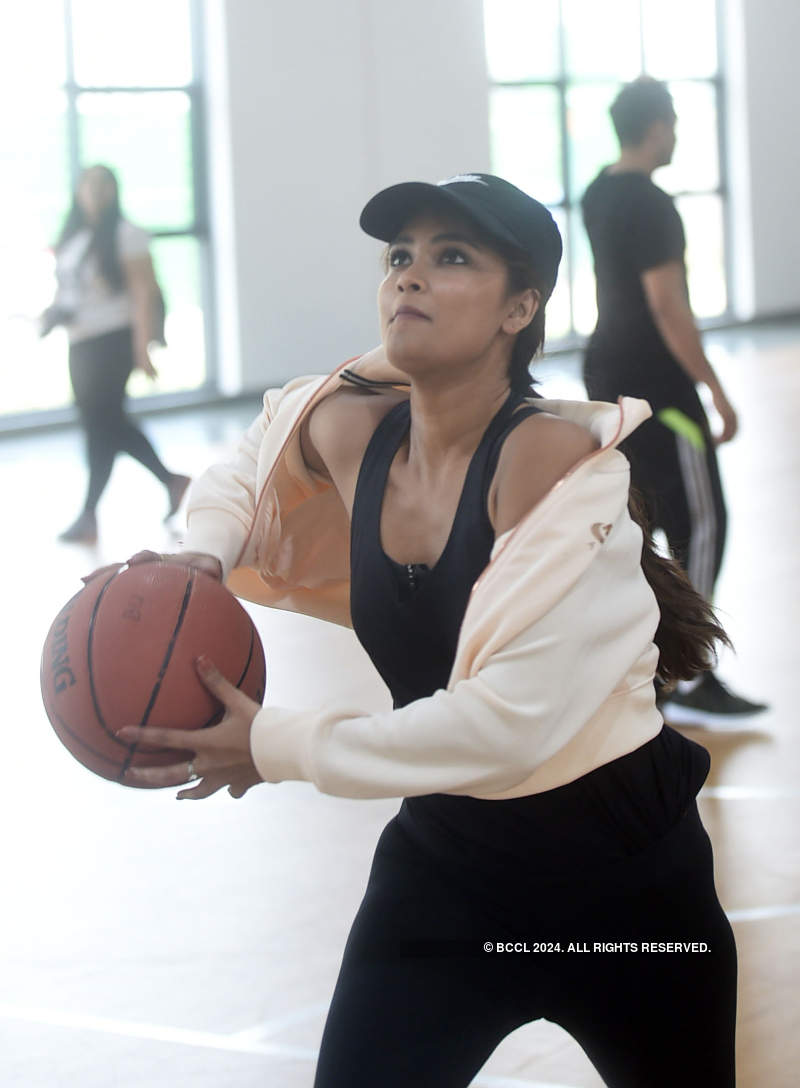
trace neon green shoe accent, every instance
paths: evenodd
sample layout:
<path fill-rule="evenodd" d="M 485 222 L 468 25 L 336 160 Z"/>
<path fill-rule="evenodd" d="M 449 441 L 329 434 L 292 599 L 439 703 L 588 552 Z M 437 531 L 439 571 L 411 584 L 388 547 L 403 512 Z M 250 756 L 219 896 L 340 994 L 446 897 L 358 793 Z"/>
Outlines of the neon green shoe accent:
<path fill-rule="evenodd" d="M 685 438 L 693 447 L 702 452 L 706 450 L 706 441 L 701 427 L 692 419 L 676 408 L 667 408 L 659 410 L 656 414 L 656 418 L 675 433 Z"/>

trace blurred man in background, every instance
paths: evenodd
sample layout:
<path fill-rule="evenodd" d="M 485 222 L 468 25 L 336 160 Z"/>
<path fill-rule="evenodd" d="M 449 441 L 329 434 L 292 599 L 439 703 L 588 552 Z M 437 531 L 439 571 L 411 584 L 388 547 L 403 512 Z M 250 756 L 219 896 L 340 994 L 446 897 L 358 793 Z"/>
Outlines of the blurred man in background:
<path fill-rule="evenodd" d="M 645 76 L 623 87 L 610 109 L 621 150 L 618 161 L 602 170 L 583 195 L 583 215 L 594 258 L 597 283 L 598 321 L 584 357 L 584 379 L 590 399 L 615 401 L 622 394 L 648 399 L 654 416 L 632 434 L 624 446 L 631 464 L 632 484 L 642 493 L 653 528 L 663 530 L 673 554 L 683 565 L 696 588 L 711 600 L 724 552 L 727 518 L 715 446 L 734 437 L 738 418 L 704 352 L 690 306 L 685 267 L 685 237 L 682 222 L 671 198 L 651 181 L 652 171 L 671 162 L 675 144 L 676 116 L 671 96 L 665 84 Z M 663 701 L 662 709 L 668 720 L 712 726 L 725 722 L 738 722 L 767 708 L 734 694 L 710 671 L 697 682 L 684 682 Z M 698 381 L 707 385 L 723 427 L 715 437 L 695 388 Z"/>

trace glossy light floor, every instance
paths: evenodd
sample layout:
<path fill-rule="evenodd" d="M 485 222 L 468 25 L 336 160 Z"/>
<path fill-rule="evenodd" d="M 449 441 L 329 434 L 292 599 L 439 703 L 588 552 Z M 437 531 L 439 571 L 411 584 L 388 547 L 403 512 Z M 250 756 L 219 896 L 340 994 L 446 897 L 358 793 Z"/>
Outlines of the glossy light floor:
<path fill-rule="evenodd" d="M 38 695 L 38 658 L 43 637 L 59 605 L 78 588 L 78 575 L 143 547 L 170 550 L 175 541 L 160 524 L 164 492 L 139 466 L 120 459 L 100 511 L 101 543 L 96 549 L 56 544 L 54 537 L 75 515 L 85 478 L 77 433 L 0 440 L 0 484 L 4 496 L 2 670 L 5 698 L 0 801 L 3 888 L 0 903 L 0 1084 L 17 1088 L 203 1088 L 311 1088 L 315 1054 L 348 928 L 361 896 L 377 836 L 398 802 L 354 802 L 322 796 L 303 783 L 260 787 L 239 803 L 223 794 L 201 803 L 175 804 L 174 791 L 138 792 L 98 780 L 75 763 L 50 732 Z M 800 426 L 800 328 L 785 327 L 710 336 L 710 351 L 741 414 L 741 436 L 721 455 L 731 510 L 731 539 L 717 600 L 739 653 L 724 657 L 720 673 L 744 693 L 772 703 L 755 730 L 716 734 L 691 731 L 712 753 L 712 772 L 701 799 L 702 815 L 714 842 L 719 895 L 736 931 L 740 961 L 738 1060 L 740 1088 L 790 1088 L 800 1065 L 796 979 L 800 941 L 800 869 L 797 845 L 800 754 L 794 686 L 799 667 L 795 625 L 800 603 Z M 386 693 L 350 632 L 300 617 L 253 610 L 268 653 L 268 697 L 277 704 L 301 706 L 344 700 L 381 708 L 389 705 Z M 602 1083 L 575 1042 L 552 1023 L 536 1022 L 517 1031 L 500 1045 L 474 1084 L 483 1088 L 594 1088 Z M 225 449 L 253 413 L 242 406 L 152 419 L 146 426 L 170 466 L 195 473 Z M 545 394 L 582 397 L 569 359 L 543 366 Z"/>

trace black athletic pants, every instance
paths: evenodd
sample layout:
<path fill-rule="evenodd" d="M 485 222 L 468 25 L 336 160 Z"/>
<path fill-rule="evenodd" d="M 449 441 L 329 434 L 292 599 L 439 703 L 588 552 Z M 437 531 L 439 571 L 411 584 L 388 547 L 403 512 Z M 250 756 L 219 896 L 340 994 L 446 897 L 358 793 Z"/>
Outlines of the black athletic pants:
<path fill-rule="evenodd" d="M 93 512 L 108 481 L 117 452 L 126 452 L 148 469 L 165 485 L 172 476 L 162 463 L 148 440 L 127 415 L 123 406 L 126 385 L 134 364 L 132 329 L 128 327 L 69 345 L 69 372 L 76 403 L 86 436 L 89 479 L 85 510 Z"/>
<path fill-rule="evenodd" d="M 631 463 L 631 482 L 643 497 L 652 527 L 663 530 L 673 554 L 687 572 L 695 588 L 708 600 L 712 599 L 714 586 L 721 567 L 727 531 L 727 514 L 715 448 L 707 419 L 699 402 L 692 413 L 675 408 L 657 409 L 654 415 L 631 434 L 621 447 Z"/>
<path fill-rule="evenodd" d="M 727 532 L 727 515 L 717 458 L 708 420 L 693 383 L 680 372 L 668 380 L 662 375 L 666 364 L 677 371 L 678 365 L 671 357 L 661 358 L 662 348 L 644 343 L 635 351 L 625 342 L 606 341 L 595 333 L 587 349 L 582 370 L 589 399 L 615 402 L 620 395 L 638 396 L 650 401 L 654 416 L 639 426 L 620 446 L 631 463 L 631 482 L 643 497 L 652 529 L 663 530 L 672 553 L 687 572 L 696 590 L 711 601 L 715 582 L 720 571 Z M 645 372 L 647 368 L 662 378 L 648 382 Z M 632 356 L 639 364 L 639 373 L 630 374 Z"/>
<path fill-rule="evenodd" d="M 432 824 L 430 853 L 407 818 L 407 800 L 379 839 L 366 892 L 350 933 L 324 1032 L 314 1088 L 466 1088 L 504 1037 L 523 1024 L 541 1018 L 557 1023 L 575 1038 L 610 1088 L 731 1088 L 735 1084 L 734 1047 L 737 966 L 733 933 L 715 893 L 711 846 L 693 800 L 675 825 L 633 856 L 592 863 L 584 850 L 556 861 L 564 876 L 536 877 L 536 843 L 529 872 L 514 867 L 515 890 L 479 873 L 470 885 L 453 873 L 435 843 L 437 835 Z M 497 952 L 497 942 L 518 942 L 519 951 Z M 610 811 L 603 821 L 611 828 L 621 817 Z M 667 950 L 673 942 L 686 942 L 689 948 Z M 628 830 L 620 824 L 618 838 L 624 842 Z"/>

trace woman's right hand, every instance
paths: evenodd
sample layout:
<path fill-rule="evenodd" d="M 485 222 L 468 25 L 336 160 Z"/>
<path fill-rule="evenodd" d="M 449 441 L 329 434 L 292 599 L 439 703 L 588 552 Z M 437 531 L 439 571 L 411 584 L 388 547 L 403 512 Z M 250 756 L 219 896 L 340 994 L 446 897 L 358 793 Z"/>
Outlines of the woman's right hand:
<path fill-rule="evenodd" d="M 180 553 L 158 553 L 148 550 L 144 550 L 137 553 L 125 562 L 130 566 L 141 563 L 154 562 L 160 562 L 197 569 L 217 580 L 222 581 L 222 565 L 220 560 L 215 556 L 209 554 L 188 551 Z M 109 564 L 97 569 L 81 579 L 86 584 L 102 574 L 118 570 L 121 564 Z"/>
<path fill-rule="evenodd" d="M 713 404 L 722 421 L 722 431 L 714 437 L 714 444 L 719 445 L 731 440 L 736 435 L 738 428 L 738 421 L 736 412 L 721 387 L 717 387 L 712 394 Z"/>

